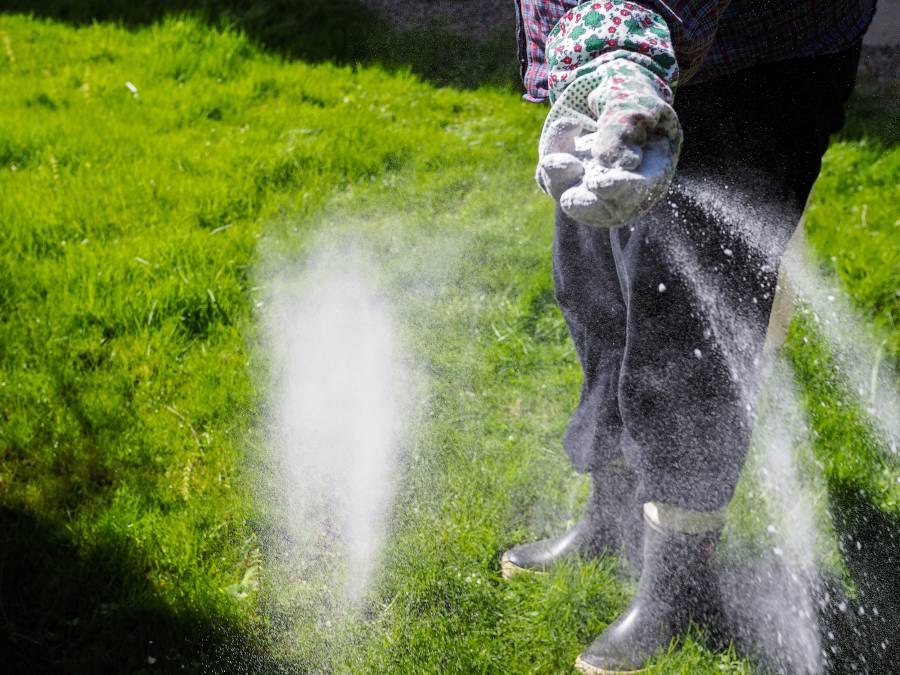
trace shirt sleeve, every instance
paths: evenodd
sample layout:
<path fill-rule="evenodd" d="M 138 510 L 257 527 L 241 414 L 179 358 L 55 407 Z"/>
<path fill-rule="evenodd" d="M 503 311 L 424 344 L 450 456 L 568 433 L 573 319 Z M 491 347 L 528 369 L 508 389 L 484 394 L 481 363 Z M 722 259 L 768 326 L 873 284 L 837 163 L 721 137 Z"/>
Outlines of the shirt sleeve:
<path fill-rule="evenodd" d="M 681 84 L 690 79 L 699 69 L 708 51 L 714 42 L 719 23 L 731 0 L 670 0 L 666 2 L 662 0 L 640 0 L 638 4 L 660 16 L 669 28 L 680 69 Z"/>
<path fill-rule="evenodd" d="M 573 81 L 595 70 L 597 66 L 616 58 L 625 58 L 645 67 L 672 88 L 688 80 L 699 68 L 714 39 L 719 20 L 730 0 L 687 0 L 664 2 L 660 0 L 643 0 L 639 2 L 628 2 L 624 0 L 608 0 L 604 2 L 585 2 L 567 12 L 548 34 L 546 46 L 549 95 L 553 103 Z"/>

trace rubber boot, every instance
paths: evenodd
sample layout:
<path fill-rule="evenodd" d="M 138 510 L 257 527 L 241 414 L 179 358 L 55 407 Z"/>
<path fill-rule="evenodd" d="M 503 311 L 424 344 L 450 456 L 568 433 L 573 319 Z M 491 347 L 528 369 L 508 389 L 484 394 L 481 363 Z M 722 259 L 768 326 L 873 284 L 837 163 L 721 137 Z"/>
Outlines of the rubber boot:
<path fill-rule="evenodd" d="M 704 624 L 714 619 L 717 606 L 715 586 L 710 562 L 721 528 L 723 517 L 721 512 L 694 512 L 651 503 L 645 505 L 644 554 L 643 567 L 636 595 L 629 607 L 577 658 L 575 666 L 578 671 L 590 675 L 604 675 L 641 672 L 650 658 L 669 647 L 671 641 L 686 631 L 692 619 Z"/>
<path fill-rule="evenodd" d="M 618 553 L 624 548 L 627 559 L 638 569 L 640 569 L 641 543 L 643 524 L 640 505 L 635 496 L 636 479 L 633 471 L 623 463 L 611 463 L 592 474 L 589 496 L 584 511 L 574 526 L 562 535 L 515 547 L 505 552 L 501 559 L 502 576 L 507 579 L 519 573 L 540 573 L 560 560 L 578 557 L 596 557 L 604 553 Z"/>

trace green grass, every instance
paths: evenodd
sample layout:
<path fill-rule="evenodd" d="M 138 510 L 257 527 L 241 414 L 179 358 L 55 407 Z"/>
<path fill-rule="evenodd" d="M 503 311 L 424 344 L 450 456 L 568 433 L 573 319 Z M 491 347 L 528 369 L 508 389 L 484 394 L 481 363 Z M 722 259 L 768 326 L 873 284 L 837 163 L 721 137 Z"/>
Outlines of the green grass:
<path fill-rule="evenodd" d="M 444 30 L 440 19 L 428 18 L 424 28 L 411 29 L 400 25 L 390 16 L 381 16 L 361 0 L 342 0 L 339 12 L 330 0 L 159 0 L 138 3 L 124 0 L 0 0 L 0 11 L 30 13 L 38 17 L 48 17 L 75 25 L 89 25 L 95 21 L 112 22 L 131 28 L 149 25 L 173 14 L 188 15 L 199 21 L 217 28 L 242 30 L 252 44 L 269 51 L 309 62 L 333 61 L 343 64 L 375 64 L 390 70 L 409 70 L 435 84 L 472 88 L 487 84 L 517 91 L 520 85 L 514 23 L 498 26 L 477 36 L 456 34 Z"/>
<path fill-rule="evenodd" d="M 170 20 L 131 32 L 105 23 L 79 28 L 14 16 L 0 16 L 0 374 L 0 573 L 4 660 L 23 672 L 201 671 L 568 672 L 577 653 L 629 600 L 615 560 L 565 566 L 545 578 L 501 582 L 497 557 L 509 544 L 551 531 L 572 514 L 572 500 L 581 494 L 558 441 L 578 392 L 578 366 L 552 295 L 549 268 L 551 206 L 530 180 L 543 110 L 504 90 L 457 91 L 425 85 L 406 71 L 281 61 L 236 32 L 214 30 L 196 19 Z M 303 592 L 283 585 L 264 541 L 270 515 L 253 494 L 266 460 L 257 445 L 265 357 L 258 344 L 259 271 L 268 255 L 301 256 L 318 233 L 348 230 L 385 255 L 387 280 L 399 294 L 424 280 L 443 291 L 408 302 L 409 336 L 427 365 L 432 397 L 427 423 L 411 447 L 385 563 L 360 621 L 329 634 L 303 611 Z M 897 360 L 896 204 L 900 149 L 876 137 L 860 141 L 856 135 L 830 149 L 809 217 L 809 237 L 823 257 L 837 256 L 837 271 L 865 316 L 892 335 L 889 358 Z M 900 512 L 895 464 L 879 451 L 841 384 L 814 362 L 824 347 L 798 322 L 791 352 L 815 412 L 816 450 L 833 490 L 863 490 L 895 524 Z M 694 634 L 685 650 L 659 657 L 656 673 L 751 672 L 734 653 L 708 653 Z M 453 255 L 430 260 L 430 246 Z"/>

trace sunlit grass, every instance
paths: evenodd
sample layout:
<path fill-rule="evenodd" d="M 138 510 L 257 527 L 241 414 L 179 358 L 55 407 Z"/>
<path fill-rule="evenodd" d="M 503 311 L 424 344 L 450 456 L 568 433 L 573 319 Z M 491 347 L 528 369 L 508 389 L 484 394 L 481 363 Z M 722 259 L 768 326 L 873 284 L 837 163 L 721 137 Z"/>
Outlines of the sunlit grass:
<path fill-rule="evenodd" d="M 241 34 L 218 32 L 191 20 L 173 20 L 133 33 L 104 24 L 78 29 L 8 15 L 0 18 L 0 342 L 0 490 L 7 561 L 4 579 L 5 633 L 23 671 L 42 662 L 84 672 L 156 669 L 271 670 L 329 669 L 404 672 L 566 672 L 578 652 L 628 601 L 615 560 L 566 566 L 539 580 L 499 581 L 498 553 L 517 540 L 551 532 L 572 515 L 580 495 L 558 441 L 578 393 L 579 369 L 552 295 L 550 275 L 551 206 L 530 181 L 542 111 L 502 91 L 461 92 L 424 85 L 408 74 L 286 62 L 254 49 Z M 314 232 L 350 228 L 378 251 L 397 297 L 408 294 L 409 337 L 427 366 L 431 388 L 428 423 L 409 451 L 393 535 L 364 620 L 340 654 L 314 648 L 328 640 L 300 618 L 285 622 L 310 642 L 298 647 L 279 620 L 289 613 L 260 541 L 267 514 L 254 498 L 259 371 L 264 368 L 255 333 L 261 262 L 268 252 L 300 256 Z M 838 272 L 863 313 L 896 338 L 896 194 L 900 150 L 846 140 L 829 151 L 807 226 L 821 254 L 836 257 Z M 799 342 L 794 352 L 810 396 L 825 403 L 816 444 L 830 480 L 867 491 L 875 502 L 896 515 L 898 489 L 878 453 L 850 450 L 871 443 L 864 427 L 844 424 L 835 384 L 818 372 Z M 750 672 L 734 654 L 712 655 L 692 640 L 685 651 L 661 658 L 659 672 Z M 421 278 L 434 288 L 416 296 Z"/>

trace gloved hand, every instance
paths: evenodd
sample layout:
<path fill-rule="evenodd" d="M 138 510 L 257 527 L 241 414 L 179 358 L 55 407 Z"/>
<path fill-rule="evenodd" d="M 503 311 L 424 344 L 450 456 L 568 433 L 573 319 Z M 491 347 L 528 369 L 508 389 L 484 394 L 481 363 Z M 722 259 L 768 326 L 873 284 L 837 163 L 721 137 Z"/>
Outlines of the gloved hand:
<path fill-rule="evenodd" d="M 563 211 L 578 222 L 599 227 L 617 227 L 627 223 L 651 206 L 667 190 L 675 171 L 682 140 L 682 132 L 675 112 L 671 105 L 672 93 L 666 81 L 645 67 L 628 59 L 615 58 L 598 65 L 587 77 L 572 82 L 556 102 L 545 124 L 541 139 L 536 179 L 542 189 L 559 202 Z M 585 100 L 585 87 L 591 88 Z"/>

